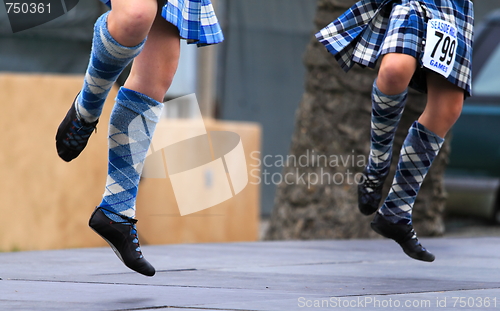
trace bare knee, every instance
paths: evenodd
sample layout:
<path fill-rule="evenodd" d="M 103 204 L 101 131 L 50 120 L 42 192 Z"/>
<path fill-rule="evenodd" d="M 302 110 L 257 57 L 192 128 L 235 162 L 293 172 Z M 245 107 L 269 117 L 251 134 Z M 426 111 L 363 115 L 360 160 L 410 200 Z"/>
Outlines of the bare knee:
<path fill-rule="evenodd" d="M 393 95 L 402 93 L 407 88 L 416 68 L 416 60 L 412 56 L 401 54 L 392 53 L 384 56 L 380 68 L 377 80 L 377 85 L 380 90 L 387 95 Z"/>
<path fill-rule="evenodd" d="M 445 80 L 445 78 L 433 73 L 429 73 L 427 76 L 428 86 L 428 100 L 427 105 L 423 113 L 419 118 L 419 122 L 438 135 L 443 138 L 459 118 L 463 107 L 464 91 L 456 86 Z"/>
<path fill-rule="evenodd" d="M 387 90 L 383 93 L 390 95 L 398 94 L 402 92 L 406 89 L 408 85 L 405 78 L 406 75 L 403 68 L 391 64 L 380 70 L 378 80 L 379 87 L 381 86 Z"/>
<path fill-rule="evenodd" d="M 173 79 L 173 75 L 171 76 L 163 76 L 163 78 L 154 81 L 150 81 L 149 86 L 151 89 L 152 95 L 155 96 L 163 98 L 166 93 L 169 89 L 172 83 Z"/>
<path fill-rule="evenodd" d="M 157 6 L 155 2 L 147 1 L 140 2 L 136 1 L 130 1 L 113 7 L 108 18 L 108 25 L 111 35 L 120 43 L 126 46 L 133 46 L 139 44 L 147 35 L 155 19 L 157 12 Z"/>
<path fill-rule="evenodd" d="M 443 117 L 443 123 L 447 124 L 450 129 L 455 123 L 457 121 L 461 114 L 463 105 L 463 101 L 459 100 L 458 101 L 454 101 L 446 103 L 444 108 L 444 112 L 442 113 Z"/>
<path fill-rule="evenodd" d="M 461 113 L 462 107 L 462 103 L 459 101 L 454 103 L 448 102 L 434 103 L 428 102 L 427 107 L 419 118 L 419 122 L 436 134 L 441 137 L 445 137 L 448 132 L 452 127 L 458 119 Z"/>

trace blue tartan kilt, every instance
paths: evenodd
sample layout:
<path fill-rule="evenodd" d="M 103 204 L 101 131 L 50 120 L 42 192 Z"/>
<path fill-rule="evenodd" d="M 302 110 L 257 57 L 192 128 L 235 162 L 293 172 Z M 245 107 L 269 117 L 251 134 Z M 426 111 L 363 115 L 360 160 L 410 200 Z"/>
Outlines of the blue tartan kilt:
<path fill-rule="evenodd" d="M 215 44 L 222 42 L 224 38 L 221 28 L 210 0 L 166 0 L 161 13 L 162 17 L 169 22 L 177 27 L 181 38 L 186 39 L 189 44 L 196 44 L 200 46 Z M 111 8 L 112 0 L 99 0 Z"/>
<path fill-rule="evenodd" d="M 321 30 L 316 34 L 317 38 L 337 60 L 346 72 L 356 64 L 374 68 L 380 56 L 389 53 L 402 53 L 415 57 L 421 65 L 424 52 L 427 27 L 427 22 L 434 18 L 442 19 L 455 24 L 458 31 L 458 42 L 456 60 L 448 80 L 455 85 L 463 89 L 466 95 L 470 97 L 471 91 L 473 27 L 474 17 L 472 2 L 468 0 L 363 0 L 358 2 L 337 19 Z M 426 69 L 419 65 L 409 85 L 418 91 L 427 92 Z"/>

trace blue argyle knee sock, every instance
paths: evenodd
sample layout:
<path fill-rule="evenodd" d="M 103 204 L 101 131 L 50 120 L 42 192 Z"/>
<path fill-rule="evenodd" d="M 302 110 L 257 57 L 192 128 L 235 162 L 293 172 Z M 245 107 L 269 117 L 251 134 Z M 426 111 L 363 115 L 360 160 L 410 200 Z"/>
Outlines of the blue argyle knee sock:
<path fill-rule="evenodd" d="M 411 127 L 402 147 L 397 170 L 388 196 L 379 211 L 384 217 L 393 223 L 402 223 L 406 224 L 411 223 L 411 215 L 413 206 L 417 195 L 421 185 L 434 159 L 437 155 L 444 141 L 445 140 L 429 130 L 421 124 L 415 121 Z"/>
<path fill-rule="evenodd" d="M 407 96 L 407 91 L 396 95 L 386 95 L 379 90 L 375 81 L 373 85 L 372 98 L 371 140 L 369 163 L 370 170 L 381 175 L 385 174 L 389 171 L 395 133 L 405 107 Z"/>
<path fill-rule="evenodd" d="M 406 89 L 403 93 L 395 95 L 386 95 L 379 90 L 376 81 L 373 83 L 372 98 L 371 138 L 370 154 L 366 174 L 369 179 L 376 183 L 379 177 L 387 175 L 390 168 L 392 154 L 392 150 L 395 134 L 397 128 L 406 104 L 407 94 Z"/>
<path fill-rule="evenodd" d="M 97 19 L 94 28 L 94 34 L 91 55 L 82 90 L 78 96 L 76 102 L 76 110 L 80 119 L 90 123 L 96 121 L 101 114 L 104 102 L 111 88 L 124 68 L 140 53 L 144 45 L 145 40 L 135 47 L 127 47 L 123 46 L 114 39 L 108 31 L 107 22 L 107 18 L 109 11 Z"/>
<path fill-rule="evenodd" d="M 147 152 L 157 123 L 162 110 L 163 104 L 143 94 L 121 87 L 116 98 L 116 103 L 111 114 L 109 130 L 109 153 L 108 174 L 105 192 L 100 206 L 108 217 L 115 221 L 123 221 L 120 217 L 111 212 L 117 213 L 131 218 L 135 217 L 135 205 L 139 182 Z"/>

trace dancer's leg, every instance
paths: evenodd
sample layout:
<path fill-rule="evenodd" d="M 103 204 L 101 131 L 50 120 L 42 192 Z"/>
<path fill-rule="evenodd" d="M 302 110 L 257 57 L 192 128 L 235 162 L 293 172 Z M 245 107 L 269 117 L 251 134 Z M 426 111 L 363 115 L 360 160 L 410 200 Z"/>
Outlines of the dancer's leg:
<path fill-rule="evenodd" d="M 413 229 L 412 222 L 412 211 L 416 197 L 425 177 L 440 149 L 444 141 L 443 137 L 451 128 L 459 116 L 463 105 L 464 91 L 450 83 L 442 77 L 430 72 L 427 76 L 428 86 L 428 100 L 427 105 L 419 120 L 413 124 L 403 145 L 397 169 L 389 195 L 380 209 L 372 223 L 372 228 L 382 235 L 393 239 L 400 244 L 405 252 L 411 257 L 419 260 L 434 261 L 434 256 L 421 246 Z"/>
<path fill-rule="evenodd" d="M 110 243 L 113 248 L 117 250 L 117 254 L 128 267 L 138 272 L 149 276 L 154 275 L 155 269 L 143 258 L 135 225 L 135 205 L 141 173 L 148 149 L 163 106 L 161 102 L 163 97 L 170 85 L 176 70 L 179 56 L 180 40 L 177 28 L 162 19 L 159 15 L 153 24 L 143 51 L 135 60 L 129 77 L 124 86 L 119 91 L 110 119 L 108 176 L 103 200 L 92 216 L 89 225 L 106 240 L 114 239 Z"/>
<path fill-rule="evenodd" d="M 95 26 L 92 52 L 83 87 L 77 99 L 77 111 L 80 118 L 87 122 L 93 122 L 99 118 L 105 100 L 112 86 L 122 71 L 143 49 L 146 37 L 150 31 L 157 12 L 156 0 L 112 0 L 112 10 L 100 17 Z"/>
<path fill-rule="evenodd" d="M 391 53 L 384 56 L 377 80 L 374 82 L 372 94 L 371 141 L 369 159 L 368 164 L 364 171 L 365 182 L 358 187 L 358 206 L 361 212 L 366 215 L 370 215 L 378 209 L 381 199 L 383 185 L 389 171 L 392 155 L 392 148 L 396 131 L 403 112 L 407 96 L 407 88 L 416 66 L 416 58 L 403 54 Z"/>
<path fill-rule="evenodd" d="M 68 162 L 77 157 L 84 149 L 90 136 L 96 127 L 103 108 L 104 103 L 111 88 L 122 71 L 142 50 L 145 40 L 157 13 L 157 5 L 155 0 L 113 0 L 113 9 L 100 17 L 95 24 L 92 48 L 89 63 L 82 88 L 72 105 L 65 118 L 59 127 L 56 137 L 56 145 L 59 156 L 64 160 Z"/>
<path fill-rule="evenodd" d="M 180 46 L 177 28 L 160 17 L 158 17 L 152 27 L 143 51 L 135 60 L 129 77 L 117 97 L 117 102 L 111 115 L 110 128 L 110 152 L 108 178 L 106 189 L 101 206 L 116 213 L 133 218 L 135 214 L 135 201 L 143 163 L 162 107 L 161 102 L 171 83 L 177 67 Z M 147 127 L 147 132 L 140 129 L 130 130 L 131 122 L 141 116 L 147 119 L 146 123 L 151 122 Z"/>

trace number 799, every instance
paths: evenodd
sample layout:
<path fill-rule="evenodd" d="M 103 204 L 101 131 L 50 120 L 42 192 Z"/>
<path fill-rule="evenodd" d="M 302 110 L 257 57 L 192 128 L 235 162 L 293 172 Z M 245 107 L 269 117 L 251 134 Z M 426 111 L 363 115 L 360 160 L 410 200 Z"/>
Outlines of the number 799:
<path fill-rule="evenodd" d="M 432 52 L 431 57 L 434 58 L 439 46 L 441 45 L 441 42 L 443 42 L 439 59 L 442 62 L 446 60 L 447 58 L 446 65 L 450 65 L 453 59 L 453 56 L 455 52 L 456 46 L 456 40 L 454 39 L 452 40 L 450 36 L 446 36 L 446 39 L 444 35 L 444 34 L 438 31 L 435 31 L 435 34 L 439 39 L 436 44 Z"/>

